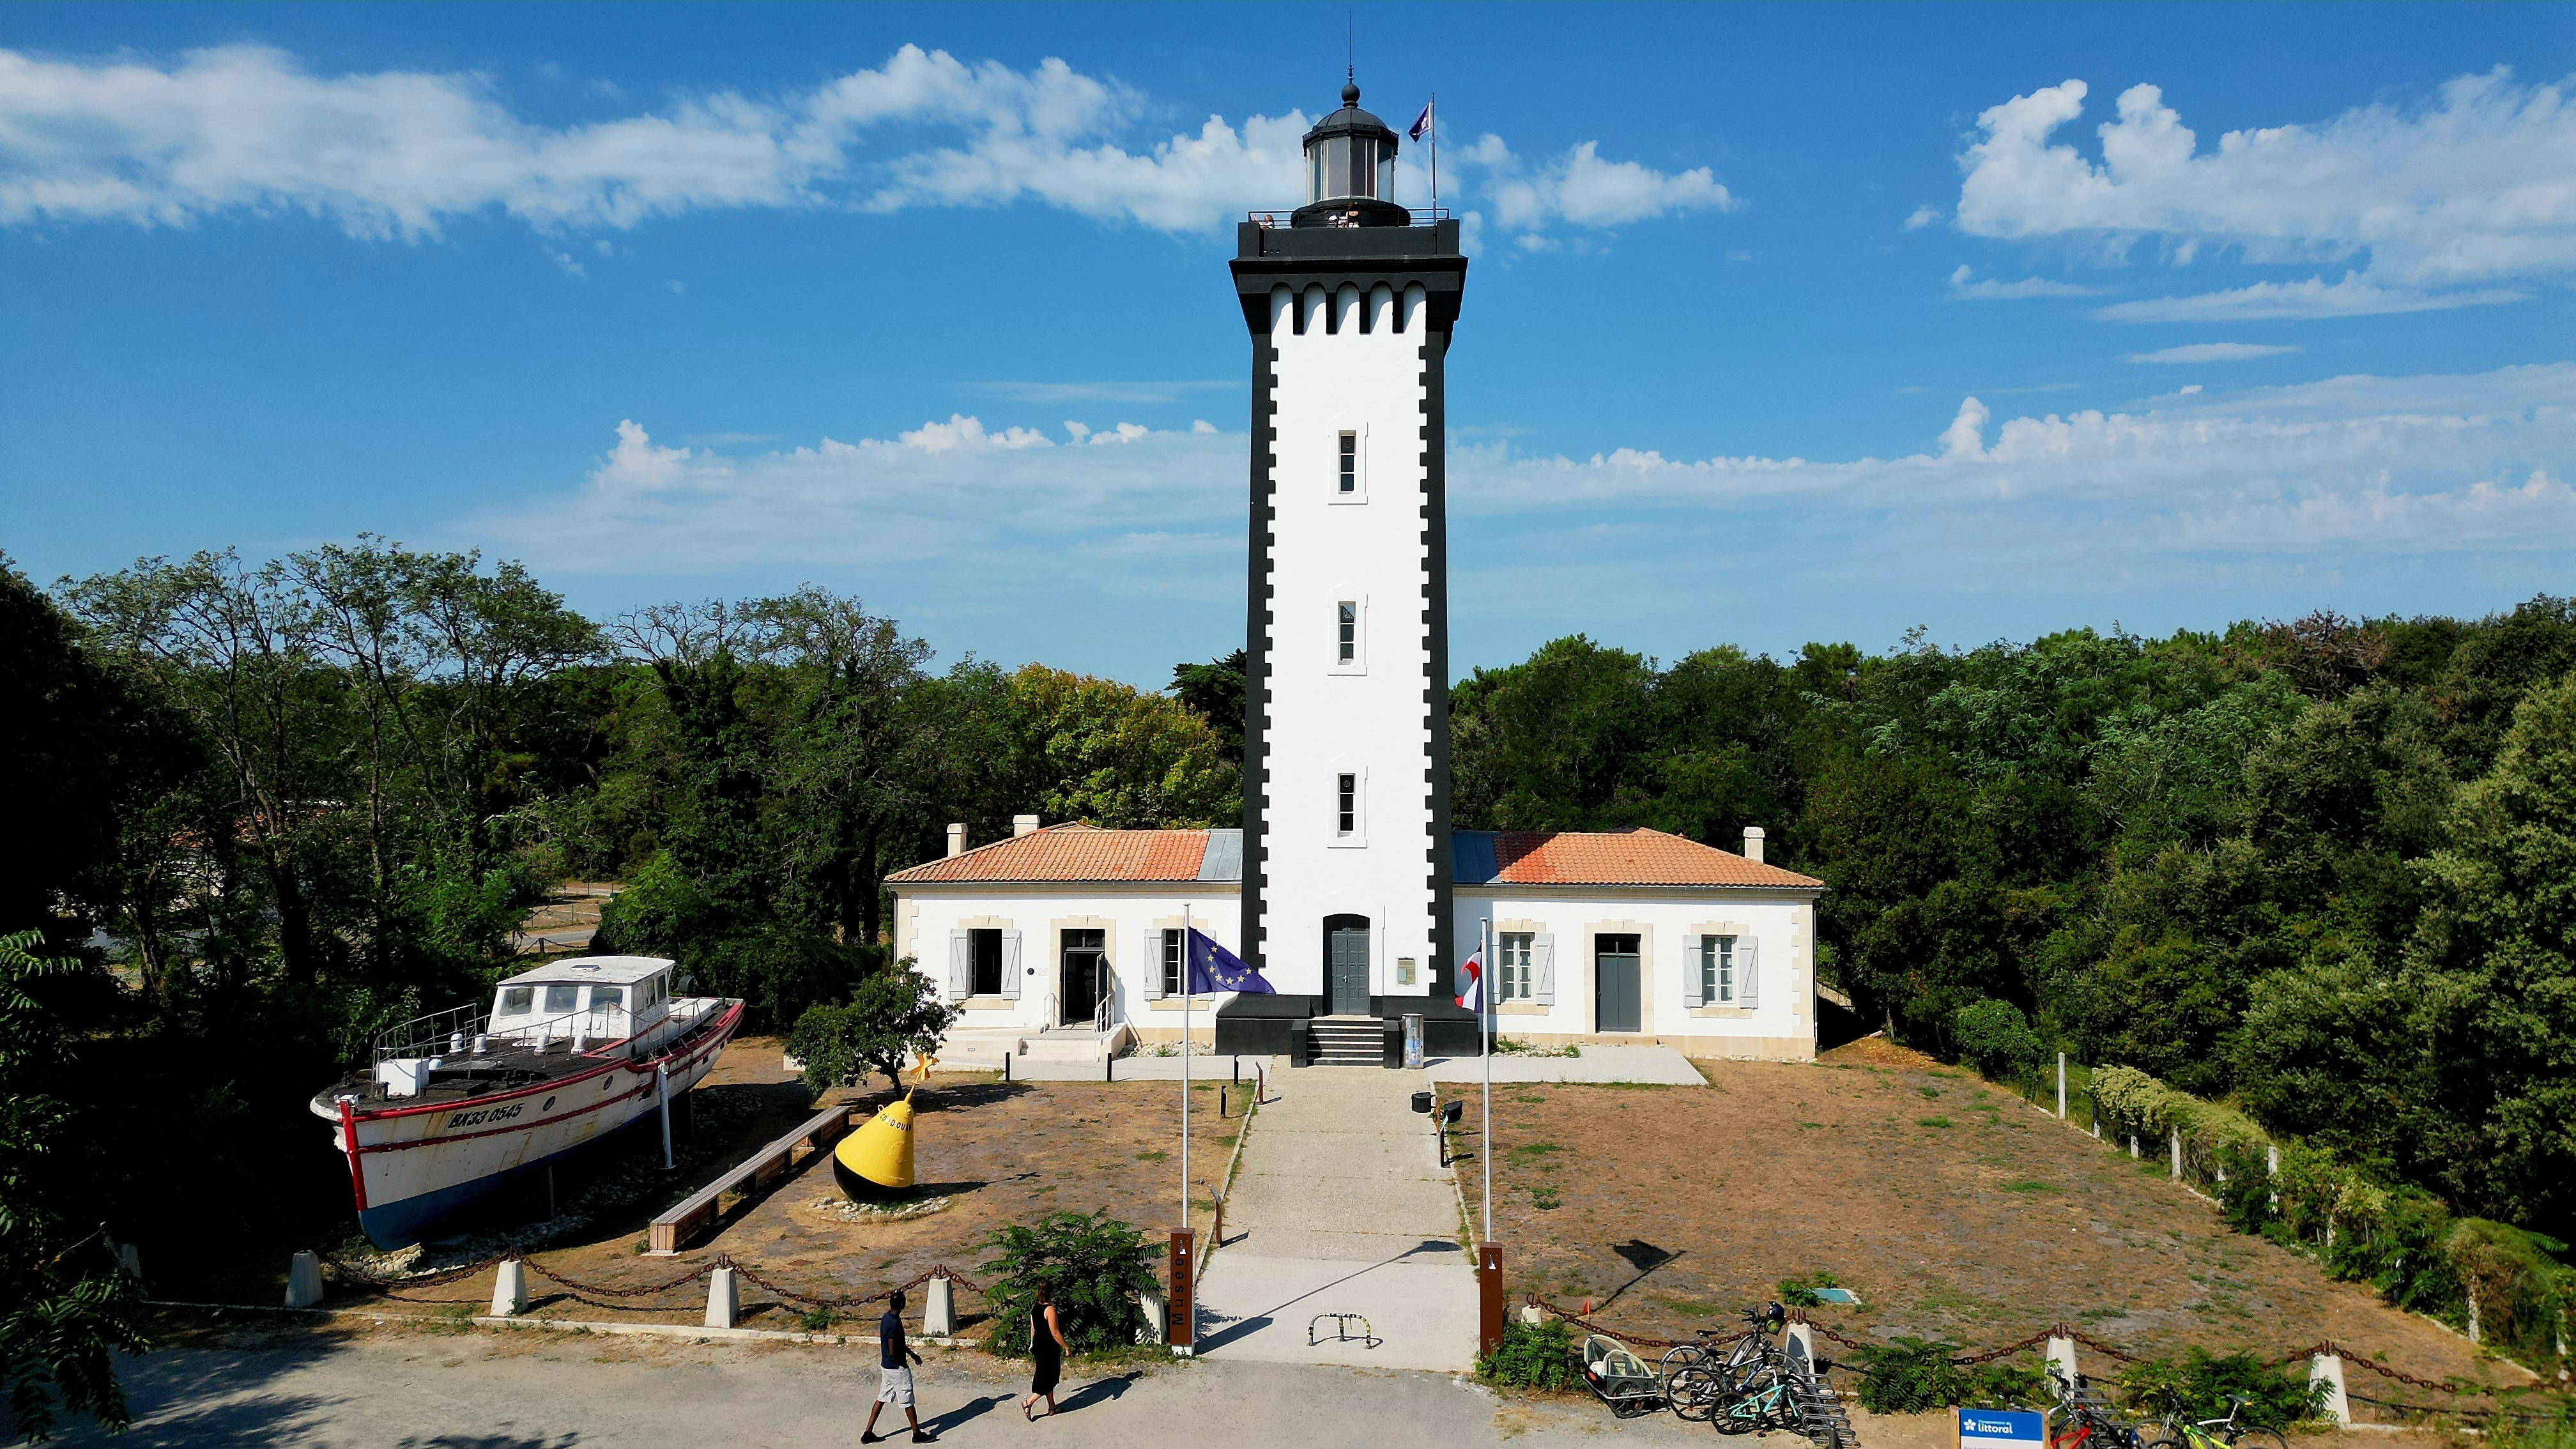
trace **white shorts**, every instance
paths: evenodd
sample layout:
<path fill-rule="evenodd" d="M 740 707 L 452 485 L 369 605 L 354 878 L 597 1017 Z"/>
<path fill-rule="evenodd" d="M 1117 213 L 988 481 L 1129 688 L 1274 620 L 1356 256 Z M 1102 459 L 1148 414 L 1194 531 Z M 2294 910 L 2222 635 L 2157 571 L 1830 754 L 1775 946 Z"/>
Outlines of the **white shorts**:
<path fill-rule="evenodd" d="M 914 1405 L 914 1387 L 912 1371 L 909 1367 L 881 1368 L 881 1380 L 876 1402 L 894 1404 L 900 1408 L 911 1409 Z"/>

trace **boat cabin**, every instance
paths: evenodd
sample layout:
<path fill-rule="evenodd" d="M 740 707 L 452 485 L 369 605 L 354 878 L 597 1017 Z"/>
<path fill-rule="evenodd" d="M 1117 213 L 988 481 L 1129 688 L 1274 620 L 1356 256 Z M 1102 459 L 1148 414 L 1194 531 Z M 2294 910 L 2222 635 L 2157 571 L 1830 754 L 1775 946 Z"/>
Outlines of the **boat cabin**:
<path fill-rule="evenodd" d="M 508 978 L 498 985 L 486 1031 L 495 1038 L 541 1046 L 555 1041 L 578 1039 L 589 1045 L 617 1041 L 642 1033 L 666 1018 L 674 991 L 672 960 L 639 956 L 604 956 L 552 962 Z"/>

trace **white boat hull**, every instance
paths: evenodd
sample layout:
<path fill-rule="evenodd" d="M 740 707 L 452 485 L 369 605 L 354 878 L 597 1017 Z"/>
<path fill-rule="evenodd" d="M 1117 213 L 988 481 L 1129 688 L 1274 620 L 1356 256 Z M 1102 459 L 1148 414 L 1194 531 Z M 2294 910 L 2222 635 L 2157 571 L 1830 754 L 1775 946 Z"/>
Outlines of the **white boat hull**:
<path fill-rule="evenodd" d="M 674 1098 L 705 1077 L 742 1018 L 742 1004 L 716 1002 L 714 1020 L 682 1031 L 656 1052 L 630 1056 L 627 1042 L 612 1043 L 582 1055 L 580 1068 L 538 1085 L 432 1104 L 362 1106 L 348 1099 L 315 1103 L 316 1115 L 335 1116 L 333 1143 L 348 1165 L 361 1228 L 378 1247 L 398 1247 L 418 1241 L 439 1222 L 484 1195 L 627 1126 L 659 1106 L 665 1086 L 656 1069 L 667 1069 L 667 1090 Z"/>

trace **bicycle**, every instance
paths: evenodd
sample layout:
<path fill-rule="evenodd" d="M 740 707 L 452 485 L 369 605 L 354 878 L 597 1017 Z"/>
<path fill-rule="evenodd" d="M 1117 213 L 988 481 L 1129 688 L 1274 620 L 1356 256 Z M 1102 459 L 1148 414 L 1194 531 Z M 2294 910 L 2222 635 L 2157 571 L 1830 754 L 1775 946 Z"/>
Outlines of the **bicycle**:
<path fill-rule="evenodd" d="M 2229 1413 L 2221 1418 L 2185 1422 L 2180 1408 L 2168 1413 L 2159 1426 L 2161 1432 L 2145 1441 L 2141 1449 L 2287 1449 L 2285 1438 L 2275 1430 L 2237 1423 L 2238 1415 L 2252 1401 L 2241 1395 L 2228 1395 Z"/>
<path fill-rule="evenodd" d="M 2052 1366 L 2047 1372 L 2057 1395 L 2056 1413 L 2063 1416 L 2061 1428 L 2051 1430 L 2046 1440 L 2049 1449 L 2144 1449 L 2134 1426 L 2112 1413 L 2107 1401 L 2090 1391 L 2089 1381 L 2079 1375 L 2072 1383 Z"/>
<path fill-rule="evenodd" d="M 1702 1343 L 1681 1345 L 1670 1350 L 1658 1364 L 1668 1401 L 1678 1416 L 1691 1421 L 1709 1420 L 1718 1405 L 1738 1396 L 1757 1370 L 1777 1354 L 1767 1339 L 1785 1320 L 1785 1309 L 1775 1302 L 1764 1309 L 1743 1312 L 1745 1327 L 1731 1339 L 1714 1342 L 1718 1329 L 1698 1330 Z"/>

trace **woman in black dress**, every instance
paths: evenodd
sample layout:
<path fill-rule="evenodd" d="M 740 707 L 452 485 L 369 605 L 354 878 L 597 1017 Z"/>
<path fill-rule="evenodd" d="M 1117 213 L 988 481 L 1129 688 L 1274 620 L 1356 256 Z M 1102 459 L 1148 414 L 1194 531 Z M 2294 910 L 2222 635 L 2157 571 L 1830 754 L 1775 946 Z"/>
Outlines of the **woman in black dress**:
<path fill-rule="evenodd" d="M 1040 1398 L 1044 1399 L 1050 1415 L 1057 1413 L 1054 1393 L 1061 1376 L 1062 1358 L 1067 1347 L 1050 1288 L 1040 1283 L 1031 1315 L 1031 1350 L 1034 1362 L 1031 1392 L 1023 1401 L 1024 1417 L 1034 1421 L 1034 1406 Z"/>

